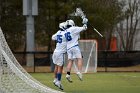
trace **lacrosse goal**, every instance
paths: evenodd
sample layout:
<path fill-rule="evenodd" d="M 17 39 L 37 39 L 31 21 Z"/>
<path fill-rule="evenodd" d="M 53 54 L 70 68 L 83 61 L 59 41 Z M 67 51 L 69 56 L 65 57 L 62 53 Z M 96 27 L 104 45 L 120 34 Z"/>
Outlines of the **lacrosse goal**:
<path fill-rule="evenodd" d="M 2 31 L 0 27 L 0 93 L 58 93 L 61 91 L 57 91 L 46 86 L 42 84 L 31 76 L 31 75 L 26 72 L 18 62 L 11 51 L 6 41 L 2 32 Z"/>
<path fill-rule="evenodd" d="M 82 68 L 83 73 L 93 73 L 97 72 L 97 41 L 95 40 L 79 40 L 79 44 L 80 48 L 83 58 L 83 70 Z M 73 64 L 72 70 L 70 71 L 75 72 L 77 72 L 78 71 L 77 66 L 77 64 L 76 59 Z M 67 59 L 66 57 L 66 61 L 65 66 L 67 63 Z M 66 65 L 65 67 L 65 72 L 66 70 Z"/>

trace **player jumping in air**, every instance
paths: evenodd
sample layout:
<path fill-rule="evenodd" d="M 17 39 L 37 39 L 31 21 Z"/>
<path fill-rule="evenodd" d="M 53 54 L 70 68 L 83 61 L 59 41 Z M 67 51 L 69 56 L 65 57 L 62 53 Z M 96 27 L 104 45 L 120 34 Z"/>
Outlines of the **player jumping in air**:
<path fill-rule="evenodd" d="M 60 30 L 52 36 L 52 40 L 56 40 L 57 42 L 56 47 L 53 53 L 52 60 L 53 58 L 53 62 L 55 65 L 54 73 L 55 77 L 54 75 L 54 82 L 53 80 L 54 85 L 61 89 L 62 91 L 63 89 L 61 82 L 62 73 L 64 62 L 64 53 L 66 53 L 66 45 L 65 30 L 65 23 L 63 22 L 64 23 L 60 23 L 59 26 Z"/>
<path fill-rule="evenodd" d="M 80 31 L 81 32 L 87 29 L 87 25 L 88 19 L 86 18 L 84 18 L 82 24 L 83 22 L 83 27 L 79 27 L 75 26 L 75 24 L 73 20 L 67 20 L 66 22 L 68 30 L 67 28 L 65 35 L 65 36 L 67 40 L 67 51 L 68 59 L 67 70 L 66 79 L 70 82 L 72 82 L 70 75 L 70 73 L 73 63 L 74 59 L 77 59 L 78 69 L 77 75 L 81 81 L 82 79 L 82 69 L 83 61 L 81 53 L 79 46 L 78 41 L 80 35 Z"/>

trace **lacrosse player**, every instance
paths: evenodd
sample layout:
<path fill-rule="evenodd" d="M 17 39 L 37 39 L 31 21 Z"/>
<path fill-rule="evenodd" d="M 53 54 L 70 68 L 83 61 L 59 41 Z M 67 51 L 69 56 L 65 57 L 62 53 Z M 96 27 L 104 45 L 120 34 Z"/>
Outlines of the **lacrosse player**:
<path fill-rule="evenodd" d="M 67 51 L 68 59 L 67 70 L 66 79 L 70 82 L 72 82 L 70 75 L 70 73 L 73 63 L 74 59 L 76 59 L 78 63 L 77 62 L 78 66 L 78 72 L 76 73 L 79 79 L 82 81 L 82 69 L 83 61 L 81 53 L 78 42 L 79 36 L 80 36 L 80 32 L 86 30 L 87 28 L 87 24 L 88 20 L 87 18 L 83 18 L 83 22 L 81 23 L 83 23 L 83 27 L 79 27 L 75 26 L 75 24 L 73 20 L 68 20 L 66 21 L 67 27 L 66 33 L 65 34 L 67 41 Z"/>
<path fill-rule="evenodd" d="M 60 30 L 55 34 L 52 36 L 52 40 L 56 40 L 57 42 L 56 47 L 53 53 L 52 60 L 53 58 L 53 62 L 55 65 L 54 73 L 55 77 L 54 75 L 54 82 L 53 80 L 54 85 L 58 87 L 62 90 L 63 90 L 62 84 L 61 83 L 61 79 L 62 73 L 64 62 L 64 53 L 66 53 L 66 39 L 64 33 L 65 35 L 65 27 L 66 27 L 64 22 L 62 23 L 60 23 L 59 26 Z"/>

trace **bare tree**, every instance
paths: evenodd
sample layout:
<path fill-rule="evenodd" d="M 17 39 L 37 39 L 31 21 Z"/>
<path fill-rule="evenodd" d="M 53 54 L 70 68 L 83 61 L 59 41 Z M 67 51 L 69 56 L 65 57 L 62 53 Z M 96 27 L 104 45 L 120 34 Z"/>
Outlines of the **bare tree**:
<path fill-rule="evenodd" d="M 122 50 L 126 51 L 130 51 L 134 49 L 134 42 L 135 34 L 136 34 L 138 30 L 137 30 L 140 14 L 140 1 L 138 0 L 129 0 L 127 1 L 126 2 L 126 6 L 124 8 L 124 17 L 123 15 L 124 20 L 117 25 L 117 31 L 119 35 L 122 46 L 122 48 L 121 46 Z"/>

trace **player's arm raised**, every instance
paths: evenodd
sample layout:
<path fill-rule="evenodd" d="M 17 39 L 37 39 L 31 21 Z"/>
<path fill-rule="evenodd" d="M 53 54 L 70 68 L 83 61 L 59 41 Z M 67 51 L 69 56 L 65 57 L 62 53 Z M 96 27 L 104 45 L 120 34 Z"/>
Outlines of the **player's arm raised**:
<path fill-rule="evenodd" d="M 88 20 L 87 18 L 83 18 L 83 22 L 82 20 L 83 26 L 81 27 L 75 27 L 74 30 L 75 28 L 74 33 L 76 33 L 77 34 L 81 32 L 82 31 L 83 31 L 87 30 L 87 26 Z"/>
<path fill-rule="evenodd" d="M 86 30 L 87 28 L 88 19 L 87 18 L 83 18 L 83 21 L 82 21 L 84 29 Z"/>

